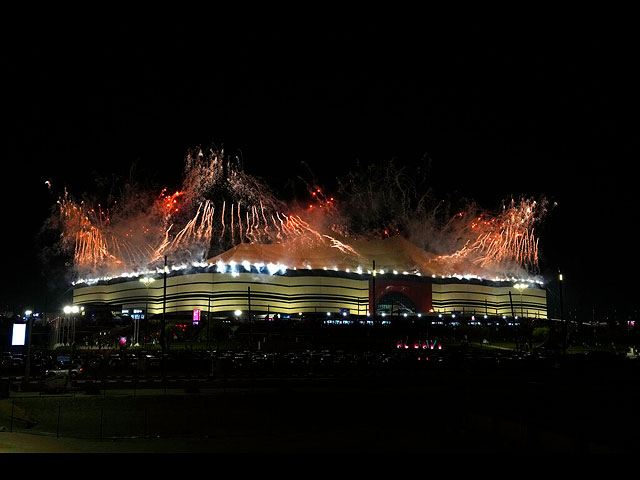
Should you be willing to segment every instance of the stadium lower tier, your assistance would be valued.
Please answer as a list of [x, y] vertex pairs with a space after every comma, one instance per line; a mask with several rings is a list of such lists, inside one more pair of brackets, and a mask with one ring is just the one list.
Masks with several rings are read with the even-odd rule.
[[438, 279], [390, 274], [376, 276], [339, 272], [309, 270], [303, 271], [297, 270], [275, 275], [256, 273], [224, 273], [210, 272], [168, 275], [165, 288], [162, 274], [147, 286], [138, 279], [116, 279], [74, 288], [73, 301], [75, 305], [87, 307], [109, 307], [113, 311], [154, 315], [162, 313], [192, 315], [194, 310], [230, 314], [237, 310], [245, 311], [250, 309], [253, 314], [276, 313], [288, 314], [334, 312], [365, 315], [372, 311], [375, 302], [378, 313], [396, 314], [401, 313], [459, 313], [473, 315], [513, 315], [534, 318], [547, 318], [546, 290], [535, 284], [517, 290], [512, 282], [486, 282], [453, 278]]

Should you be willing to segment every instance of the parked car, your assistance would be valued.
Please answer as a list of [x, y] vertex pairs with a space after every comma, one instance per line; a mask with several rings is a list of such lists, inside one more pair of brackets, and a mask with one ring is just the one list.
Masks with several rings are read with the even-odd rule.
[[45, 392], [58, 392], [56, 393], [64, 392], [68, 389], [70, 382], [70, 377], [69, 370], [57, 369], [47, 370], [44, 380], [42, 385]]
[[9, 352], [3, 352], [1, 362], [2, 366], [7, 367], [8, 367], [11, 365], [12, 361], [12, 354]]
[[154, 355], [146, 354], [145, 357], [146, 366], [149, 368], [159, 368], [161, 363], [161, 359]]
[[81, 364], [72, 362], [62, 362], [62, 364], [55, 367], [56, 368], [45, 370], [45, 377], [48, 377], [65, 374], [72, 378], [72, 379], [82, 374], [83, 372], [83, 368]]
[[18, 355], [12, 355], [11, 364], [12, 367], [17, 368], [22, 367], [25, 361], [22, 355], [16, 354]]

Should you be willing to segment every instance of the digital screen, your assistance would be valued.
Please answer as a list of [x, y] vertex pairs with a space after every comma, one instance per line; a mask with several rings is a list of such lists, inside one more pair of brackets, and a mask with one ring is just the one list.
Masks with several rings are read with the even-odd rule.
[[15, 346], [21, 346], [25, 345], [26, 329], [26, 324], [13, 324], [12, 345]]
[[197, 309], [194, 309], [193, 312], [193, 323], [196, 324], [200, 321], [200, 318], [201, 310]]

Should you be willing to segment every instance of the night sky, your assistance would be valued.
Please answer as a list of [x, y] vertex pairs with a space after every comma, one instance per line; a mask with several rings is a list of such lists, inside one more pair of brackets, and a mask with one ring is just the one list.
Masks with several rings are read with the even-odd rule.
[[[4, 67], [3, 112], [5, 117], [3, 221], [4, 269], [0, 294], [3, 310], [60, 306], [71, 298], [52, 291], [45, 295], [50, 277], [39, 260], [43, 242], [36, 236], [64, 186], [74, 195], [95, 190], [97, 178], [126, 177], [135, 163], [137, 173], [169, 188], [179, 188], [187, 149], [214, 145], [242, 156], [246, 172], [262, 177], [274, 188], [306, 172], [304, 161], [328, 189], [335, 188], [335, 180], [360, 164], [394, 160], [400, 166], [429, 161], [432, 184], [438, 194], [471, 198], [489, 210], [512, 197], [543, 195], [556, 204], [540, 229], [541, 271], [551, 280], [560, 267], [565, 277], [565, 306], [589, 320], [615, 314], [625, 319], [639, 309], [636, 283], [638, 210], [636, 197], [638, 137], [637, 37], [622, 28], [547, 26], [499, 28], [439, 27], [436, 21], [295, 24], [283, 20], [254, 25], [236, 18], [222, 22], [200, 21], [142, 23], [122, 20], [106, 24], [29, 22], [27, 36], [22, 24], [5, 33], [2, 61]], [[557, 299], [557, 284], [549, 282], [550, 295]], [[45, 180], [53, 182], [53, 195], [45, 185]]]

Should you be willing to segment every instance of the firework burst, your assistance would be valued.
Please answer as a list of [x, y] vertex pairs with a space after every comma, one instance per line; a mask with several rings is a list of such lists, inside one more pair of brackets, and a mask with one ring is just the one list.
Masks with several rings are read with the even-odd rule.
[[187, 156], [183, 187], [170, 195], [165, 188], [156, 196], [138, 190], [110, 209], [103, 209], [101, 205], [91, 206], [89, 200], [75, 201], [66, 191], [58, 203], [58, 224], [61, 231], [59, 245], [61, 250], [72, 255], [76, 276], [82, 278], [94, 278], [119, 275], [125, 272], [145, 271], [153, 268], [166, 254], [176, 262], [201, 262], [211, 255], [241, 243], [284, 243], [309, 246], [327, 244], [346, 252], [351, 248], [332, 236], [320, 233], [299, 215], [286, 212], [286, 205], [277, 199], [261, 181], [244, 173], [236, 161], [225, 159], [223, 153], [212, 151], [206, 156], [199, 150]]
[[509, 204], [504, 204], [500, 213], [494, 214], [484, 212], [464, 220], [465, 214], [461, 212], [452, 220], [458, 222], [459, 237], [467, 239], [462, 247], [451, 254], [437, 256], [433, 263], [440, 263], [445, 269], [465, 262], [476, 267], [467, 267], [479, 272], [490, 272], [506, 274], [538, 273], [539, 258], [538, 239], [535, 235], [535, 227], [547, 213], [547, 201], [523, 198], [517, 202], [512, 199]]
[[222, 151], [196, 149], [187, 155], [182, 187], [171, 194], [165, 188], [156, 195], [141, 190], [129, 191], [109, 208], [85, 200], [76, 203], [66, 191], [57, 203], [61, 249], [71, 255], [76, 278], [96, 278], [154, 270], [166, 254], [175, 263], [185, 262], [190, 264], [201, 262], [241, 244], [280, 244], [294, 265], [308, 266], [306, 259], [314, 249], [338, 252], [348, 265], [360, 265], [362, 241], [403, 236], [422, 250], [421, 260], [410, 266], [413, 270], [442, 275], [463, 271], [485, 276], [491, 273], [536, 272], [539, 260], [538, 241], [534, 229], [546, 211], [546, 202], [523, 198], [504, 205], [498, 214], [484, 212], [472, 204], [443, 223], [444, 210], [442, 202], [433, 202], [430, 193], [419, 195], [412, 177], [390, 164], [382, 170], [382, 175], [370, 169], [350, 176], [339, 188], [340, 202], [317, 185], [309, 186], [309, 197], [306, 202], [289, 204], [279, 200], [261, 180], [244, 173], [238, 159], [227, 159]]

